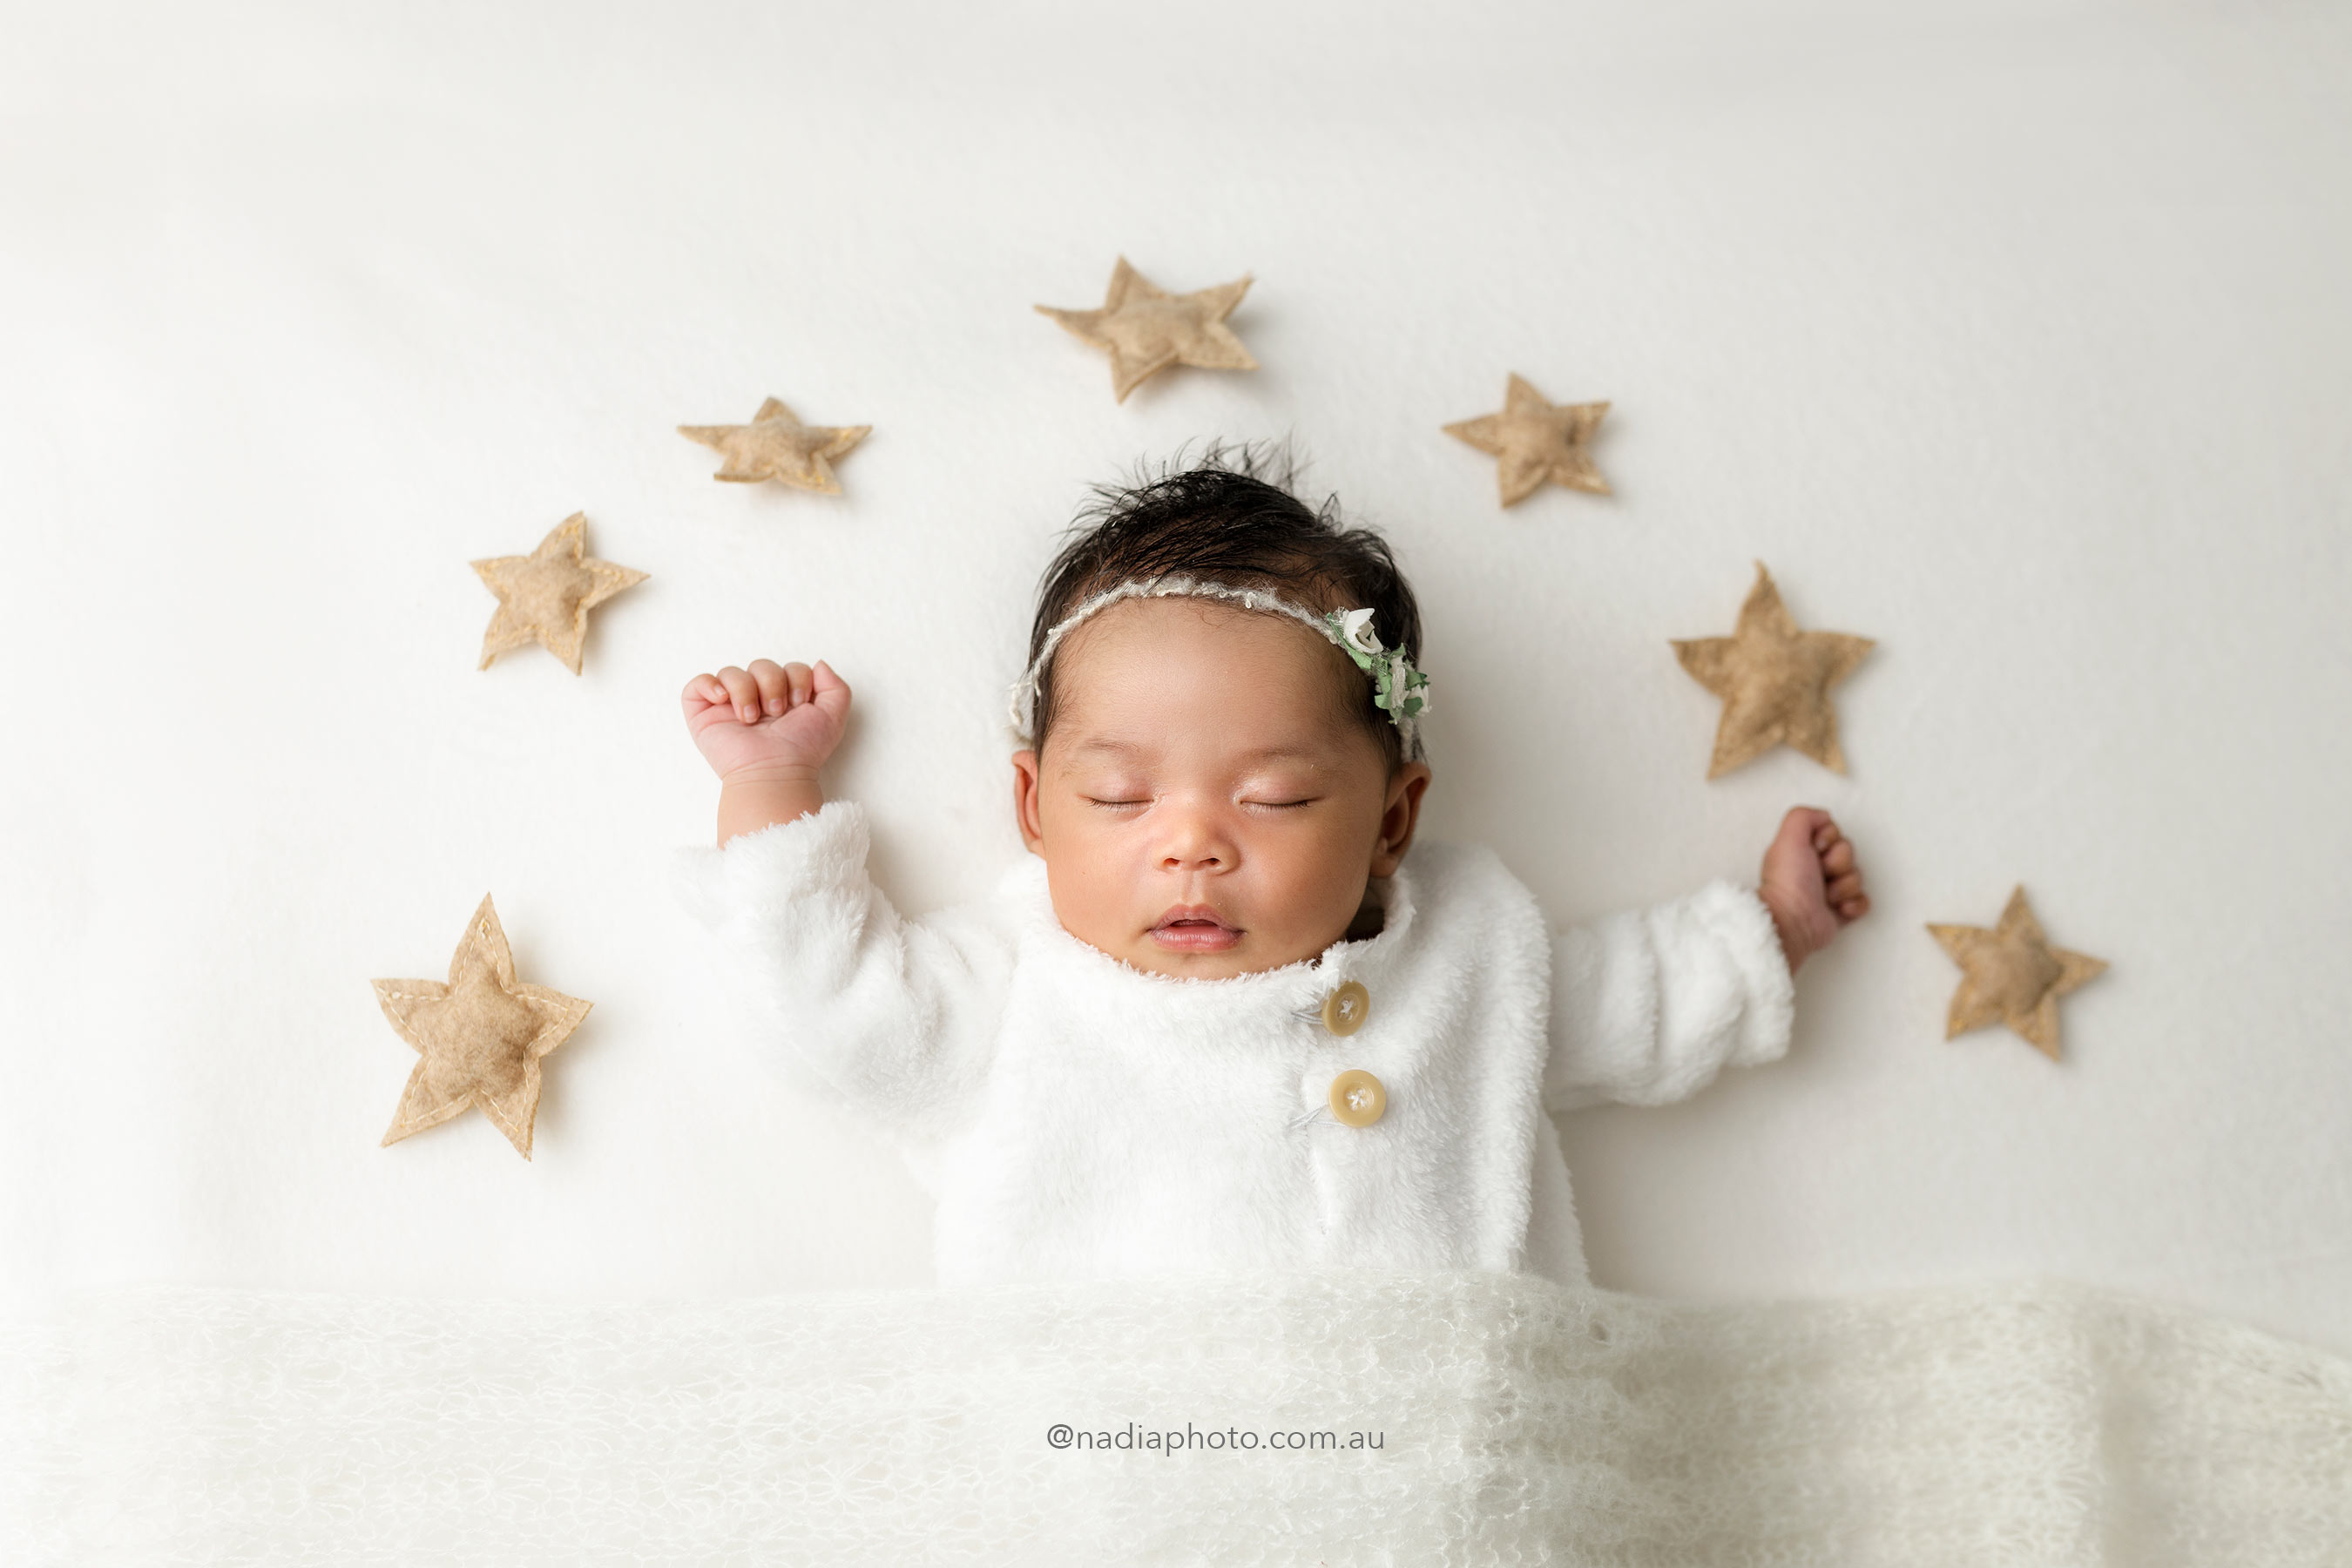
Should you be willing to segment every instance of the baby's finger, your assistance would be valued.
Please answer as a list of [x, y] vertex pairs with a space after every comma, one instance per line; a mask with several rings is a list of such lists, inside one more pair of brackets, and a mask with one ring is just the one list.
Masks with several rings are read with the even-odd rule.
[[771, 659], [761, 658], [754, 661], [748, 668], [757, 686], [763, 712], [770, 717], [781, 715], [790, 705], [787, 671]]
[[811, 700], [837, 721], [845, 719], [852, 695], [848, 684], [821, 658], [811, 668]]
[[1863, 896], [1863, 882], [1859, 875], [1850, 873], [1829, 882], [1824, 892], [1825, 900], [1833, 905], [1841, 905]]
[[1852, 921], [1866, 914], [1872, 906], [1868, 895], [1861, 895], [1851, 900], [1839, 902], [1833, 906], [1839, 917], [1844, 921]]
[[681, 693], [681, 701], [690, 717], [702, 706], [718, 705], [725, 700], [723, 689], [710, 674], [703, 673], [690, 679]]
[[1825, 812], [1820, 824], [1813, 832], [1812, 839], [1815, 849], [1819, 852], [1825, 854], [1842, 839], [1842, 834], [1833, 821]]
[[798, 706], [810, 700], [813, 689], [813, 672], [807, 663], [793, 662], [783, 666], [783, 672], [789, 682], [788, 706]]
[[746, 725], [757, 722], [760, 717], [760, 696], [756, 681], [742, 668], [730, 665], [718, 672], [718, 679], [722, 682], [738, 720]]
[[1832, 877], [1843, 875], [1854, 868], [1855, 858], [1851, 841], [1841, 838], [1830, 846], [1822, 856], [1822, 864], [1825, 871]]

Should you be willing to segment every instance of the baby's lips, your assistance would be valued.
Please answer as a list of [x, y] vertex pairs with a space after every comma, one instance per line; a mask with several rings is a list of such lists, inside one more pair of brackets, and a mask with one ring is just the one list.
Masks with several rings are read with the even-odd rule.
[[1205, 922], [1227, 931], [1238, 931], [1239, 928], [1224, 919], [1213, 909], [1206, 905], [1192, 906], [1180, 905], [1168, 909], [1152, 929], [1157, 930], [1185, 922]]
[[1147, 933], [1167, 950], [1200, 953], [1229, 952], [1238, 943], [1243, 931], [1211, 912], [1181, 908], [1171, 911]]

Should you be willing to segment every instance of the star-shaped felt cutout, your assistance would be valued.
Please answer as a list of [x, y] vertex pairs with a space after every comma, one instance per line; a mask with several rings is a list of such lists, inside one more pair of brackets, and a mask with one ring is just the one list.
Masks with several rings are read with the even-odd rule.
[[1612, 491], [1587, 453], [1589, 442], [1610, 405], [1608, 402], [1555, 405], [1548, 401], [1527, 381], [1514, 373], [1508, 378], [1505, 408], [1499, 412], [1442, 426], [1445, 432], [1498, 458], [1497, 483], [1502, 505], [1508, 507], [1525, 499], [1549, 480], [1571, 489], [1604, 495]]
[[585, 514], [574, 513], [547, 534], [530, 555], [475, 560], [470, 564], [500, 602], [485, 633], [478, 667], [487, 669], [498, 655], [538, 641], [577, 674], [581, 673], [589, 610], [645, 578], [646, 573], [583, 555]]
[[764, 400], [749, 425], [677, 427], [683, 436], [722, 453], [725, 461], [713, 476], [717, 480], [750, 483], [771, 479], [819, 493], [840, 494], [842, 488], [830, 464], [857, 446], [872, 430], [868, 425], [838, 427], [803, 425], [782, 401], [770, 397]]
[[1258, 364], [1224, 321], [1251, 285], [1252, 277], [1185, 294], [1171, 295], [1146, 279], [1121, 257], [1118, 259], [1102, 309], [1084, 310], [1035, 306], [1080, 339], [1110, 353], [1116, 401], [1122, 402], [1136, 385], [1171, 365], [1180, 364], [1203, 368], [1253, 370]]
[[412, 1072], [383, 1145], [389, 1145], [478, 1106], [528, 1160], [541, 1084], [541, 1059], [562, 1043], [585, 1017], [593, 1004], [544, 986], [518, 984], [506, 937], [487, 894], [453, 955], [446, 984], [416, 978], [373, 982], [385, 1016], [422, 1058]]
[[1789, 745], [1834, 771], [1846, 772], [1828, 689], [1846, 677], [1874, 645], [1874, 639], [1838, 633], [1800, 630], [1785, 607], [1768, 571], [1759, 561], [1757, 579], [1740, 611], [1732, 637], [1672, 641], [1681, 664], [1695, 679], [1724, 700], [1708, 779], [1739, 768], [1780, 744]]
[[2105, 961], [2052, 946], [2032, 912], [2021, 885], [2016, 888], [1994, 929], [1930, 923], [1927, 928], [1964, 973], [1948, 1011], [1947, 1039], [1998, 1023], [2004, 1025], [2056, 1061], [2061, 1054], [2058, 1000], [2107, 969]]

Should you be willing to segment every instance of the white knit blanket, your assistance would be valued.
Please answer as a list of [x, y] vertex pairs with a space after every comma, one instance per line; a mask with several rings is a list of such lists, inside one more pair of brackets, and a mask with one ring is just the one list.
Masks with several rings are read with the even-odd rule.
[[[2227, 1321], [2087, 1288], [2042, 1282], [1777, 1303], [1680, 1304], [1515, 1277], [1353, 1275], [968, 1292], [874, 1292], [612, 1309], [162, 1289], [106, 1295], [0, 1339], [0, 1561], [10, 1564], [321, 1563], [1159, 1563], [2025, 1564], [2344, 1564], [2352, 1562], [2352, 1363]], [[1055, 1423], [1112, 1438], [1108, 1449], [1051, 1445]]]

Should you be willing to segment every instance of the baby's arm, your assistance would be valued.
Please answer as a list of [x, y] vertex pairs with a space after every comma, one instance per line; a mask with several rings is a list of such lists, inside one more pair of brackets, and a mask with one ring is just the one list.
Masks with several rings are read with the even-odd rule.
[[905, 921], [866, 875], [866, 822], [856, 802], [824, 802], [816, 772], [840, 741], [850, 689], [828, 666], [756, 662], [689, 681], [682, 702], [698, 746], [722, 779], [717, 847], [688, 850], [682, 893], [718, 942], [716, 982], [730, 993], [753, 1044], [872, 1122], [897, 1132], [933, 1135], [969, 1112], [986, 1067], [1011, 963], [1012, 936], [989, 905]]
[[1545, 1105], [1559, 1111], [1608, 1101], [1654, 1106], [1685, 1099], [1706, 1085], [1724, 1066], [1751, 1066], [1780, 1058], [1787, 1050], [1792, 1016], [1794, 968], [1869, 907], [1853, 850], [1826, 813], [1801, 807], [1790, 812], [1765, 858], [1763, 880], [1754, 891], [1720, 880], [1685, 899], [1560, 931], [1555, 939], [1551, 1050], [1544, 1082]]

